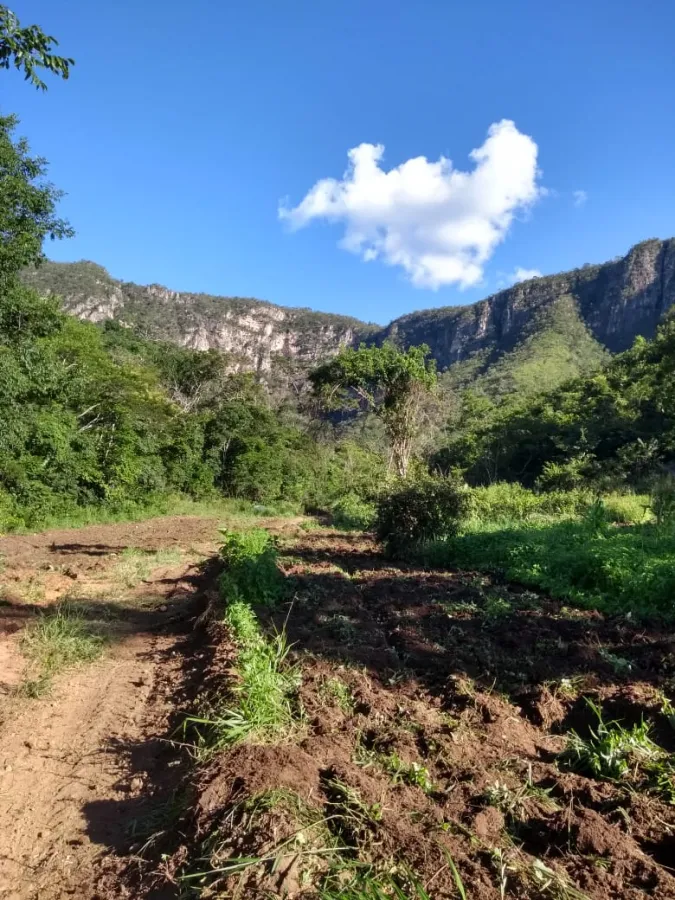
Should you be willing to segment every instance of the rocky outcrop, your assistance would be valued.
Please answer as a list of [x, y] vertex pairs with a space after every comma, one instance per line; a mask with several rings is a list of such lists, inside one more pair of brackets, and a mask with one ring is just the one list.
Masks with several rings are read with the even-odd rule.
[[218, 349], [238, 357], [241, 366], [265, 372], [277, 356], [284, 356], [306, 367], [336, 352], [341, 346], [358, 344], [361, 340], [395, 339], [405, 345], [428, 343], [441, 369], [487, 348], [498, 354], [511, 350], [533, 326], [539, 316], [563, 297], [573, 297], [581, 317], [595, 338], [614, 353], [629, 347], [637, 335], [652, 336], [663, 313], [675, 303], [675, 239], [646, 241], [633, 247], [626, 256], [602, 265], [588, 265], [574, 271], [533, 279], [509, 288], [475, 304], [422, 311], [399, 318], [383, 329], [346, 317], [284, 307], [249, 298], [218, 297], [173, 291], [158, 285], [144, 287], [115, 280], [103, 268], [93, 263], [45, 263], [40, 269], [26, 274], [26, 279], [41, 290], [62, 295], [66, 310], [93, 323], [115, 318], [153, 338], [169, 340], [194, 349]]

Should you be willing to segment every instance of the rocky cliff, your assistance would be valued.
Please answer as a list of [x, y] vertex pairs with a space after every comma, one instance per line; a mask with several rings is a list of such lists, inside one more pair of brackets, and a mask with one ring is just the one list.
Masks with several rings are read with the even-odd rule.
[[257, 299], [176, 292], [159, 285], [142, 286], [113, 279], [104, 268], [94, 263], [84, 261], [75, 263], [46, 262], [38, 269], [26, 273], [25, 280], [42, 292], [60, 295], [66, 311], [88, 321], [99, 323], [109, 319], [115, 319], [136, 329], [148, 338], [171, 341], [196, 350], [216, 349], [233, 355], [242, 368], [267, 371], [277, 355], [290, 358], [307, 367], [337, 351], [341, 346], [356, 344], [380, 330], [376, 327], [345, 316], [320, 313], [305, 309], [280, 307]]
[[410, 314], [392, 322], [382, 333], [406, 344], [427, 343], [443, 368], [488, 348], [507, 353], [518, 344], [536, 319], [561, 298], [573, 298], [581, 318], [597, 341], [614, 353], [627, 349], [638, 335], [652, 337], [662, 314], [675, 303], [675, 239], [646, 241], [633, 247], [625, 257], [600, 265], [588, 265], [570, 272], [528, 280], [470, 306], [434, 309]]
[[406, 345], [427, 343], [442, 369], [486, 350], [497, 356], [510, 351], [520, 343], [545, 312], [563, 298], [572, 299], [580, 318], [597, 341], [615, 353], [630, 346], [637, 335], [652, 336], [661, 315], [675, 303], [675, 239], [646, 241], [633, 247], [625, 257], [600, 265], [588, 265], [574, 271], [534, 279], [511, 287], [473, 305], [432, 309], [406, 315], [382, 329], [345, 317], [277, 306], [259, 300], [174, 292], [158, 285], [144, 287], [115, 280], [103, 268], [93, 263], [45, 263], [40, 269], [26, 274], [26, 280], [42, 291], [61, 294], [67, 311], [95, 323], [114, 318], [138, 329], [149, 337], [170, 340], [195, 349], [213, 348], [236, 354], [244, 367], [265, 371], [278, 354], [308, 366], [345, 345], [391, 337]]

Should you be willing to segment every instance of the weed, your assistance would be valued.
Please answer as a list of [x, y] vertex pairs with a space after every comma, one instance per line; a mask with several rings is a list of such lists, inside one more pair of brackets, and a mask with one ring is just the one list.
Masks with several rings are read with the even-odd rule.
[[675, 729], [675, 707], [668, 697], [662, 693], [658, 696], [661, 702], [661, 707], [660, 711], [663, 716], [665, 716], [668, 722], [673, 729]]
[[319, 692], [322, 699], [335, 702], [346, 715], [351, 715], [354, 710], [354, 698], [348, 685], [337, 676], [329, 678], [323, 679], [320, 685]]
[[595, 730], [591, 729], [589, 738], [585, 739], [573, 730], [568, 736], [567, 746], [560, 757], [561, 762], [574, 769], [597, 778], [612, 780], [620, 779], [628, 775], [632, 766], [639, 768], [640, 764], [658, 760], [663, 754], [662, 749], [652, 741], [649, 735], [650, 727], [644, 721], [628, 730], [617, 721], [604, 723], [601, 709], [587, 697], [587, 703], [597, 717], [598, 723]]
[[284, 631], [268, 638], [261, 633], [255, 614], [245, 602], [236, 601], [227, 608], [225, 620], [240, 648], [236, 665], [238, 681], [231, 691], [236, 702], [233, 709], [216, 703], [208, 715], [187, 717], [184, 730], [190, 725], [198, 729], [200, 749], [204, 752], [212, 752], [245, 740], [268, 741], [291, 730], [294, 719], [293, 699], [300, 684], [300, 671], [288, 661], [289, 648]]
[[428, 769], [422, 764], [415, 762], [406, 763], [395, 751], [385, 752], [376, 748], [368, 749], [360, 740], [356, 746], [355, 762], [362, 767], [366, 768], [374, 764], [382, 768], [390, 777], [394, 784], [406, 784], [419, 787], [428, 795], [435, 789]]
[[36, 620], [27, 627], [22, 638], [21, 647], [35, 673], [23, 686], [23, 692], [29, 696], [35, 697], [45, 693], [50, 687], [52, 678], [66, 668], [92, 661], [101, 654], [105, 641], [105, 636], [98, 627], [85, 617], [83, 611], [66, 602], [39, 615]]
[[602, 646], [599, 650], [599, 656], [612, 667], [615, 673], [619, 675], [628, 675], [632, 671], [633, 665], [628, 659], [614, 654]]
[[484, 607], [484, 614], [486, 619], [490, 621], [497, 621], [509, 615], [512, 611], [511, 605], [508, 601], [496, 594], [491, 594], [487, 596]]
[[545, 686], [550, 690], [553, 695], [563, 699], [572, 700], [576, 699], [584, 688], [585, 678], [581, 675], [567, 676], [563, 677], [558, 681], [547, 682]]
[[500, 900], [505, 900], [508, 881], [508, 865], [502, 848], [493, 848], [490, 852], [491, 858], [497, 869], [499, 880]]
[[223, 531], [224, 541], [221, 551], [221, 555], [226, 565], [226, 570], [221, 579], [221, 593], [228, 602], [242, 600], [251, 603], [273, 605], [280, 597], [283, 591], [283, 576], [277, 565], [277, 550], [269, 533], [263, 529], [257, 528], [244, 531]]

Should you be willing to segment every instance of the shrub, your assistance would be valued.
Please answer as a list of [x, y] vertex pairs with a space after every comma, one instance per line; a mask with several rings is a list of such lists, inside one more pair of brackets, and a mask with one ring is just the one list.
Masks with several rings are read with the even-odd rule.
[[427, 541], [444, 540], [455, 535], [469, 511], [470, 499], [469, 490], [463, 482], [454, 478], [428, 478], [411, 484], [402, 483], [380, 498], [377, 509], [376, 530], [378, 538], [383, 542], [388, 553], [394, 555], [403, 553], [408, 549]]
[[586, 475], [585, 471], [588, 465], [588, 459], [584, 454], [570, 459], [563, 463], [558, 463], [551, 461], [545, 463], [541, 473], [536, 480], [536, 486], [540, 489], [546, 491], [571, 491], [579, 487], [584, 483]]
[[332, 505], [332, 519], [336, 528], [346, 530], [368, 530], [373, 527], [377, 511], [375, 505], [367, 502], [354, 493], [349, 493]]

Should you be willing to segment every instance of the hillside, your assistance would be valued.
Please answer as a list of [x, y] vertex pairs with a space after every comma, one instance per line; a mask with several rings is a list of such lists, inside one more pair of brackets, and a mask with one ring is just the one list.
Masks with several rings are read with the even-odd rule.
[[26, 280], [42, 292], [62, 295], [66, 311], [94, 323], [113, 318], [132, 326], [148, 337], [172, 341], [193, 349], [215, 349], [241, 355], [244, 367], [262, 371], [269, 369], [277, 354], [308, 365], [336, 351], [341, 345], [391, 338], [406, 346], [427, 342], [441, 370], [470, 359], [480, 372], [535, 339], [540, 325], [549, 331], [551, 319], [562, 320], [556, 309], [564, 305], [570, 330], [565, 327], [561, 333], [575, 343], [581, 333], [614, 353], [628, 348], [638, 334], [651, 338], [664, 312], [675, 303], [675, 239], [653, 240], [638, 243], [623, 258], [521, 283], [472, 305], [425, 310], [403, 316], [382, 329], [348, 317], [278, 306], [260, 300], [176, 292], [157, 285], [143, 286], [116, 280], [94, 262], [48, 263], [25, 275]]
[[104, 268], [92, 262], [82, 261], [74, 263], [45, 262], [39, 269], [25, 273], [24, 280], [44, 294], [60, 294], [66, 311], [87, 321], [98, 323], [112, 319], [131, 326], [148, 338], [166, 340], [194, 350], [214, 349], [242, 357], [244, 368], [262, 371], [269, 369], [274, 355], [281, 355], [309, 365], [345, 344], [358, 343], [379, 329], [349, 317], [316, 312], [306, 309], [281, 307], [256, 299], [176, 292], [159, 285], [142, 286], [113, 279]]

